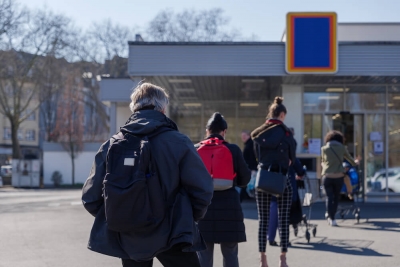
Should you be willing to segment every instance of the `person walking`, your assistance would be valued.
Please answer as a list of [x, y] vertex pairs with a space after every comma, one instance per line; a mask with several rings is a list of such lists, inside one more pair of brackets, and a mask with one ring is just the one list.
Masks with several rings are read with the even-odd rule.
[[[207, 168], [211, 173], [214, 180], [214, 192], [212, 200], [205, 217], [199, 221], [199, 229], [206, 242], [207, 249], [198, 252], [200, 263], [202, 267], [213, 267], [214, 244], [220, 244], [223, 260], [223, 267], [239, 267], [238, 254], [238, 243], [246, 241], [244, 218], [238, 193], [234, 186], [243, 188], [247, 186], [251, 173], [247, 166], [240, 149], [237, 145], [228, 143], [224, 140], [227, 132], [228, 125], [224, 118], [220, 113], [216, 112], [210, 118], [206, 126], [206, 136], [205, 140], [195, 145]], [[222, 178], [229, 178], [222, 181]]]
[[[164, 89], [149, 83], [142, 83], [137, 86], [132, 93], [130, 107], [132, 114], [126, 124], [120, 128], [120, 133], [102, 144], [96, 155], [92, 168], [82, 190], [82, 201], [84, 207], [95, 219], [89, 238], [88, 248], [93, 251], [122, 259], [122, 266], [129, 267], [149, 267], [153, 265], [154, 256], [165, 266], [171, 267], [200, 266], [196, 251], [205, 249], [205, 243], [198, 231], [197, 223], [205, 214], [213, 194], [213, 184], [212, 179], [192, 143], [187, 137], [179, 132], [175, 123], [165, 115], [168, 103], [168, 96]], [[141, 217], [143, 213], [148, 213], [150, 206], [155, 213], [147, 218], [149, 224], [133, 227], [128, 224], [123, 227], [128, 227], [131, 231], [116, 231], [111, 229], [122, 227], [113, 216], [124, 218], [129, 215], [134, 218]], [[118, 202], [126, 189], [135, 188], [141, 182], [140, 178], [144, 179], [144, 185], [152, 183], [154, 187], [144, 187], [137, 195], [131, 194], [124, 200]], [[126, 212], [126, 206], [134, 206], [136, 202], [142, 203], [144, 200], [146, 204], [160, 203], [158, 205], [140, 206], [140, 211], [132, 212]], [[137, 139], [142, 138], [139, 144], [140, 150], [130, 151], [125, 149]], [[113, 164], [119, 163], [110, 159], [116, 155], [122, 157], [122, 164], [120, 168], [114, 169]], [[111, 190], [112, 182], [118, 185], [125, 183], [123, 191], [118, 187]], [[127, 184], [133, 175], [137, 179], [135, 183]], [[157, 186], [161, 188], [158, 195], [153, 191]], [[114, 172], [119, 171], [126, 175], [116, 176]], [[143, 165], [146, 160], [152, 160], [148, 165]], [[140, 168], [138, 172], [130, 172], [136, 168]], [[115, 208], [110, 210], [110, 205]], [[164, 216], [157, 217], [160, 213]], [[114, 148], [117, 153], [113, 154]]]
[[[301, 162], [296, 158], [295, 162], [289, 167], [288, 176], [290, 180], [292, 187], [292, 202], [290, 210], [289, 222], [293, 227], [294, 231], [298, 231], [297, 226], [302, 220], [302, 209], [297, 186], [297, 181], [301, 180], [305, 173], [305, 172], [301, 165]], [[278, 244], [275, 240], [276, 234], [278, 227], [278, 209], [277, 198], [274, 196], [271, 197], [269, 225], [268, 228], [268, 241], [271, 246], [278, 246]], [[288, 246], [292, 245], [289, 241]]]
[[[286, 107], [282, 104], [283, 98], [277, 96], [269, 108], [268, 118], [266, 122], [252, 132], [251, 136], [256, 145], [259, 154], [258, 158], [259, 164], [258, 169], [266, 169], [270, 168], [271, 171], [277, 172], [281, 171], [283, 175], [287, 175], [289, 167], [295, 160], [295, 144], [293, 136], [291, 132], [284, 123], [287, 112]], [[277, 197], [278, 209], [278, 215], [281, 252], [279, 264], [280, 267], [287, 267], [286, 255], [289, 239], [289, 216], [293, 193], [290, 179], [287, 179], [285, 191], [282, 196]], [[259, 221], [259, 229], [258, 234], [260, 258], [260, 267], [267, 267], [266, 245], [270, 212], [271, 194], [265, 192], [257, 191], [256, 198]]]
[[[293, 224], [292, 225], [295, 231], [298, 231], [297, 224], [301, 222], [303, 214], [299, 197], [297, 185], [297, 181], [301, 180], [305, 173], [300, 161], [296, 158], [293, 164], [289, 167], [288, 176], [291, 182], [293, 194], [292, 195], [292, 202], [290, 211], [290, 215], [289, 224]], [[268, 231], [268, 241], [271, 246], [278, 246], [278, 244], [275, 240], [276, 234], [278, 227], [278, 211], [277, 198], [274, 196], [271, 197], [270, 214], [269, 224]], [[294, 137], [295, 133], [294, 128], [290, 127], [290, 129]], [[295, 149], [296, 151], [297, 144], [295, 140]], [[290, 242], [288, 244], [290, 247]]]
[[325, 137], [325, 145], [321, 147], [321, 159], [323, 184], [327, 196], [326, 201], [326, 208], [328, 215], [328, 224], [332, 226], [338, 226], [335, 217], [339, 203], [340, 193], [341, 189], [344, 183], [344, 177], [345, 175], [343, 165], [343, 161], [345, 160], [353, 166], [357, 166], [357, 162], [351, 156], [344, 145], [344, 139], [343, 134], [339, 131], [334, 130], [328, 132]]
[[249, 131], [244, 130], [241, 134], [241, 138], [243, 143], [244, 143], [243, 155], [244, 159], [248, 166], [248, 167], [251, 171], [251, 178], [249, 183], [247, 187], [241, 190], [241, 195], [240, 193], [241, 201], [246, 198], [249, 197], [254, 198], [255, 196], [255, 190], [254, 186], [257, 173], [257, 160], [254, 151], [254, 144]]

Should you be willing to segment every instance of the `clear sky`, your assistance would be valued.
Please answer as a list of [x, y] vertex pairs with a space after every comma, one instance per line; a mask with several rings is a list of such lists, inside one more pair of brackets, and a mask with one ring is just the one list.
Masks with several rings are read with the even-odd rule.
[[259, 41], [280, 41], [285, 25], [285, 16], [288, 11], [337, 11], [339, 22], [400, 22], [400, 0], [111, 0], [18, 0], [21, 4], [31, 8], [46, 7], [54, 11], [63, 13], [73, 19], [76, 25], [84, 28], [94, 21], [100, 21], [109, 18], [113, 21], [134, 28], [137, 33], [143, 32], [143, 27], [161, 10], [170, 8], [178, 12], [187, 9], [200, 9], [221, 8], [225, 11], [225, 15], [230, 18], [230, 25], [241, 31], [242, 35], [247, 36], [256, 35]]

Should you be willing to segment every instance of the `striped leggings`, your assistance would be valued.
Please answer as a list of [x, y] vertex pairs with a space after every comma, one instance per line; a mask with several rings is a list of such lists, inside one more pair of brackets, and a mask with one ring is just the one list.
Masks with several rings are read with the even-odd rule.
[[[278, 207], [278, 219], [281, 251], [286, 253], [289, 241], [289, 222], [290, 210], [292, 202], [292, 198], [293, 190], [289, 179], [287, 179], [287, 185], [284, 194], [281, 196], [277, 197]], [[256, 199], [258, 212], [259, 224], [258, 238], [259, 242], [259, 252], [266, 252], [266, 247], [268, 230], [268, 226], [270, 214], [270, 208], [271, 196], [272, 195], [258, 191], [256, 193]]]

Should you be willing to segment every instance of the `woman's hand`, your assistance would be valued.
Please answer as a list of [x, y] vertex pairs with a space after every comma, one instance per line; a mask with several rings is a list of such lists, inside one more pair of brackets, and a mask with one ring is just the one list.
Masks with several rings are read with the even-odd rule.
[[304, 175], [302, 176], [296, 175], [295, 179], [298, 180], [302, 180]]

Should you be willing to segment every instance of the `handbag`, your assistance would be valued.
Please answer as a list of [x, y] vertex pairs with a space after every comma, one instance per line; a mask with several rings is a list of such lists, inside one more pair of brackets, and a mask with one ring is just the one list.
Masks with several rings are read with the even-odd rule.
[[[279, 172], [272, 172], [271, 169], [272, 163], [267, 169], [259, 168], [257, 173], [255, 186], [256, 190], [262, 192], [271, 194], [278, 197], [283, 194], [286, 188], [287, 176], [282, 174], [281, 165], [279, 165]], [[259, 161], [261, 156], [260, 149], [260, 145], [258, 145], [258, 155]]]
[[279, 164], [279, 172], [273, 172], [269, 170], [271, 170], [271, 166], [269, 166], [268, 170], [263, 169], [259, 168], [256, 178], [256, 182], [255, 186], [257, 190], [277, 196], [283, 195], [285, 188], [286, 188], [287, 176], [282, 174], [281, 171], [281, 167]]

